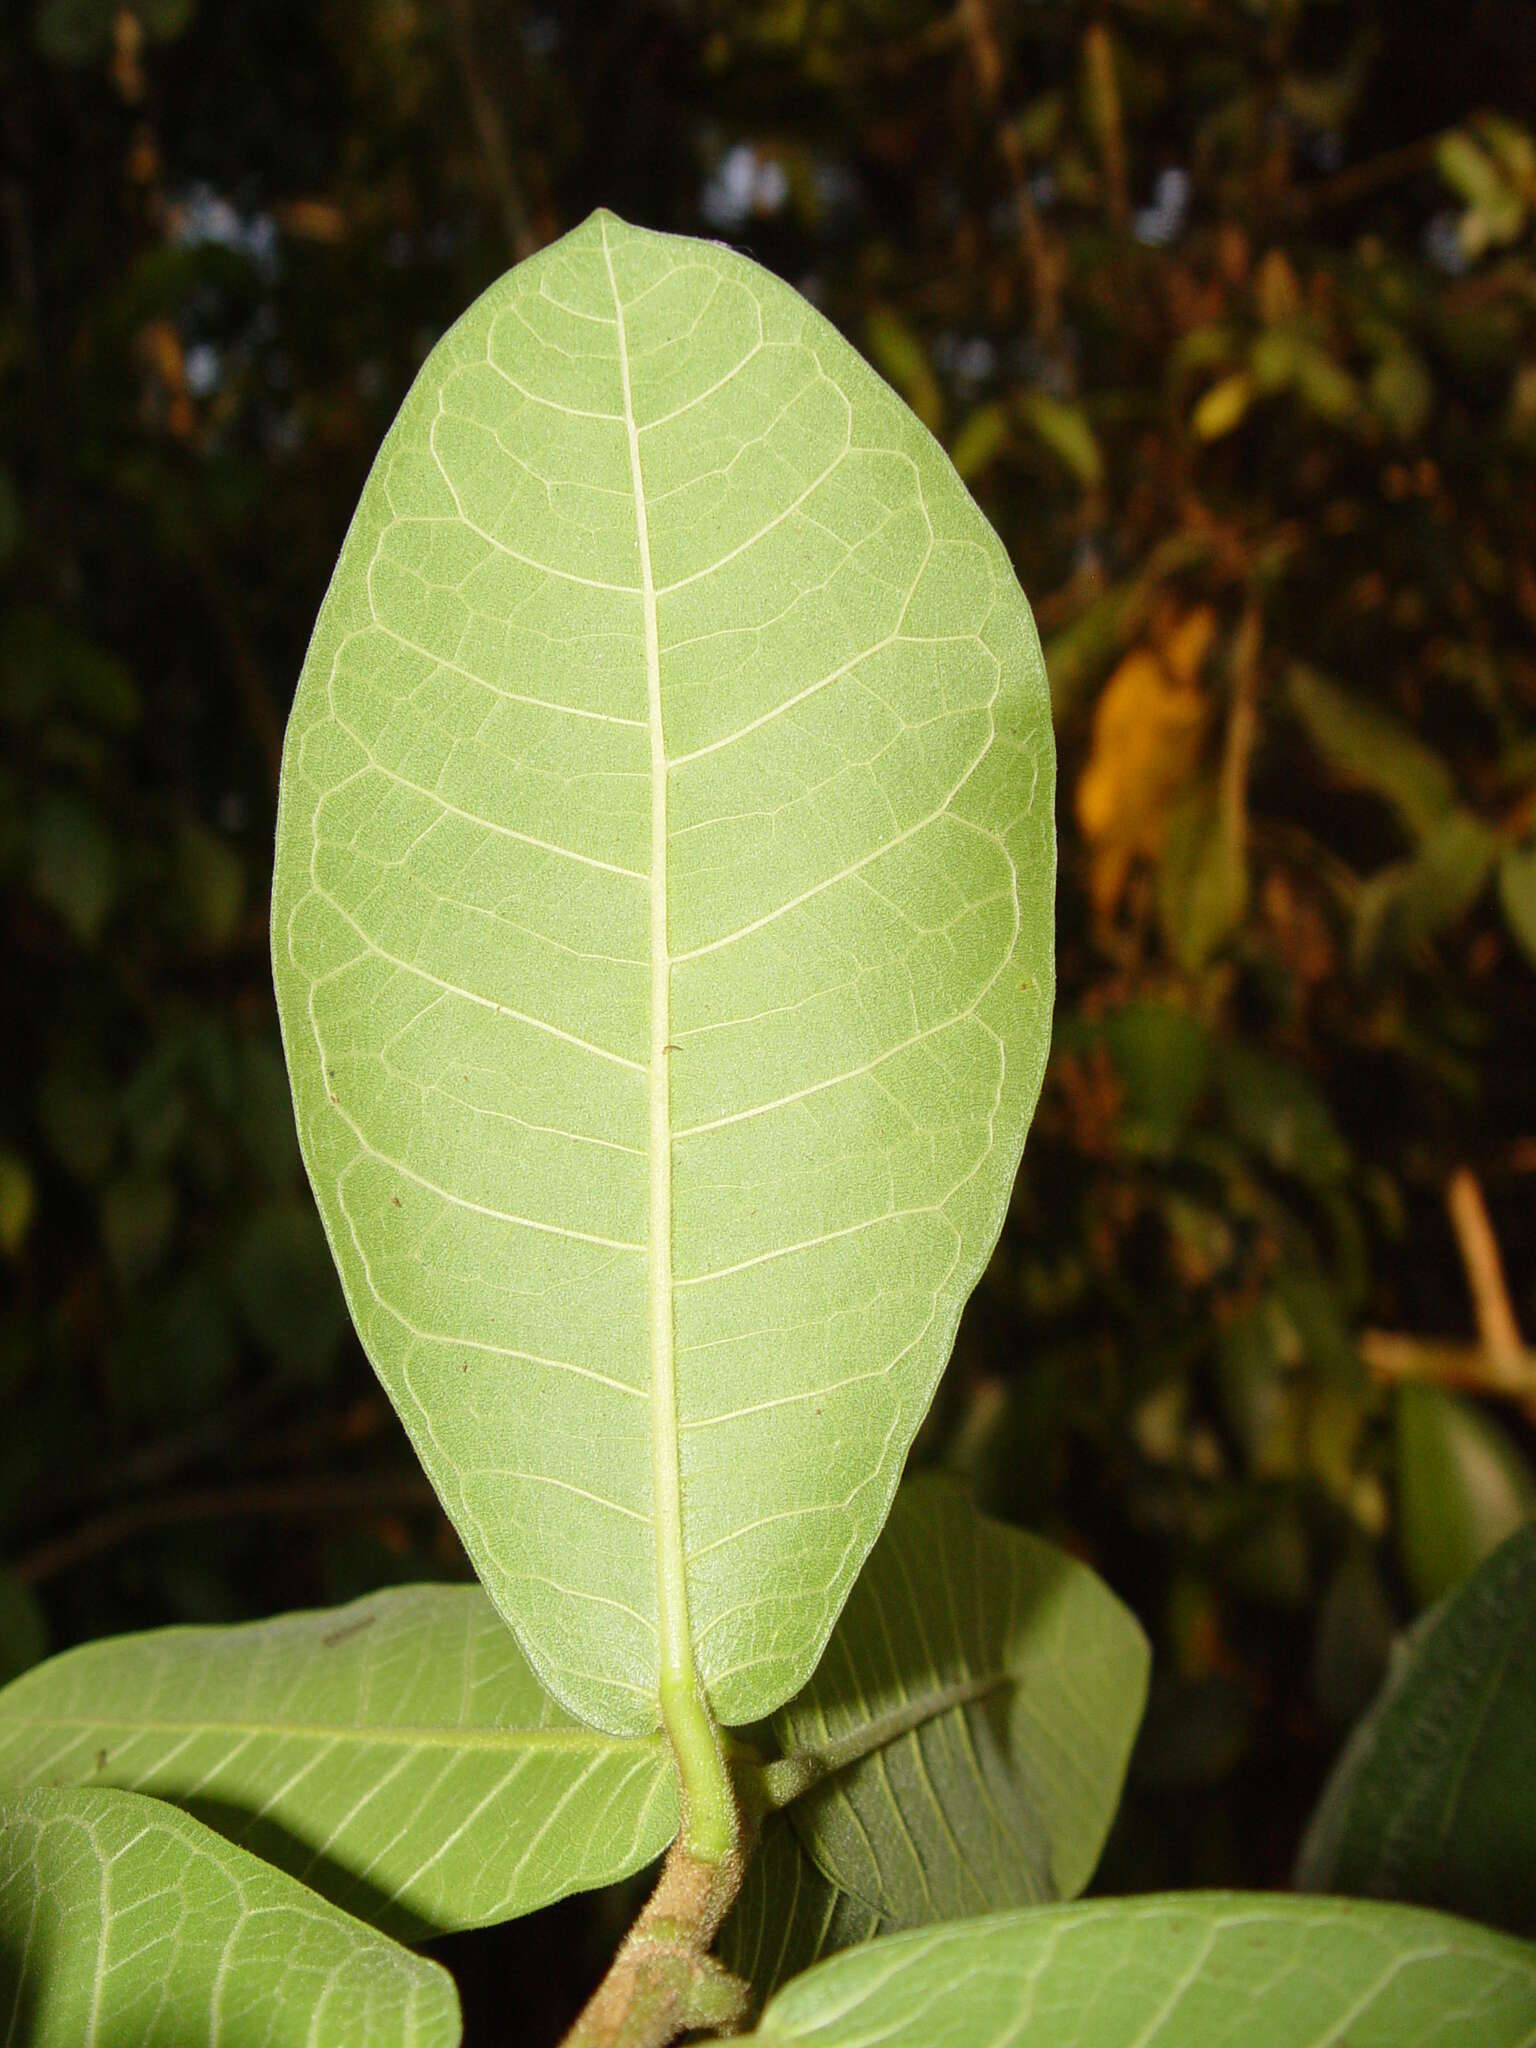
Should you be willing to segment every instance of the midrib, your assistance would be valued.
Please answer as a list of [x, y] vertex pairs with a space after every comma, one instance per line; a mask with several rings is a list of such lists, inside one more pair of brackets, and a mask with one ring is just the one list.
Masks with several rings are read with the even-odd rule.
[[683, 1532], [675, 1363], [672, 1233], [672, 1132], [669, 1075], [671, 961], [668, 928], [667, 761], [662, 710], [658, 616], [639, 437], [633, 400], [625, 318], [605, 222], [602, 231], [603, 252], [615, 309], [617, 344], [637, 534], [644, 626], [651, 781], [649, 912], [649, 998], [650, 1010], [647, 1263], [650, 1432], [662, 1711], [665, 1718], [670, 1691], [696, 1699], [698, 1690], [689, 1620]]

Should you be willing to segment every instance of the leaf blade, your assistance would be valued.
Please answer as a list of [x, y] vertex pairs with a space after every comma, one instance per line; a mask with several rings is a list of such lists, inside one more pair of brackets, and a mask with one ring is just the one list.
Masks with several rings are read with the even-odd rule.
[[195, 2040], [260, 2040], [277, 2048], [453, 2048], [461, 2038], [457, 1994], [446, 1971], [386, 1940], [177, 1810], [129, 1791], [37, 1788], [7, 1797], [0, 1840], [0, 2012], [10, 2012], [12, 2036], [41, 2048], [78, 2048], [78, 2043], [170, 2048]]
[[88, 1644], [34, 1669], [0, 1692], [0, 1778], [16, 1786], [111, 1786], [187, 1805], [232, 1840], [315, 1887], [345, 1910], [397, 1932], [444, 1931], [493, 1923], [631, 1874], [662, 1853], [678, 1819], [672, 1766], [660, 1739], [613, 1739], [572, 1723], [541, 1690], [503, 1622], [479, 1588], [428, 1585], [384, 1591], [342, 1607], [231, 1627], [175, 1628]]
[[1329, 1779], [1302, 1846], [1297, 1879], [1302, 1888], [1397, 1899], [1461, 1912], [1513, 1933], [1536, 1935], [1536, 1908], [1527, 1879], [1536, 1862], [1536, 1526], [1517, 1531], [1411, 1633], [1381, 1694], [1357, 1727]]
[[882, 1930], [878, 1913], [831, 1883], [802, 1848], [787, 1818], [769, 1815], [737, 1898], [717, 1938], [716, 1952], [724, 1963], [749, 1984], [759, 2001], [823, 1957], [870, 1941]]
[[1463, 1922], [1414, 1909], [1346, 1901], [1213, 1893], [1105, 1901], [1003, 1914], [891, 1936], [822, 1963], [775, 1996], [752, 2039], [769, 2048], [874, 2048], [966, 2048], [980, 2040], [998, 2048], [1074, 2048], [1090, 2037], [1096, 2048], [1134, 2048], [1155, 2038], [1159, 2048], [1206, 2048], [1214, 2040], [1242, 2040], [1253, 2048], [1330, 2048], [1348, 2035], [1350, 2048], [1454, 2048], [1474, 2038], [1481, 2048], [1525, 2048], [1536, 2028], [1536, 1948]]
[[954, 1482], [930, 1477], [907, 1483], [806, 1689], [775, 1717], [775, 1731], [788, 1754], [855, 1747], [883, 1717], [907, 1727], [787, 1808], [802, 1843], [827, 1878], [897, 1927], [1075, 1894], [1088, 1882], [1112, 1818], [1146, 1692], [1150, 1653], [1137, 1623], [1088, 1569], [1032, 1536], [979, 1515]]
[[[598, 217], [494, 286], [435, 351], [380, 453], [316, 629], [287, 739], [273, 911], [275, 976], [305, 1159], [359, 1332], [490, 1592], [563, 1704], [616, 1734], [654, 1728], [660, 1668], [675, 1661], [679, 1563], [697, 1675], [723, 1721], [757, 1720], [803, 1682], [883, 1517], [967, 1296], [996, 1237], [1039, 1082], [1050, 1019], [1053, 759], [1039, 643], [1005, 555], [934, 442], [818, 314], [744, 258]], [[656, 670], [665, 730], [667, 931], [656, 926]], [[675, 1456], [651, 1457], [668, 1432], [663, 1307], [675, 1346]], [[656, 1197], [659, 1153], [670, 1165], [670, 1203]], [[628, 389], [614, 336], [624, 315]], [[653, 1113], [665, 1069], [666, 1131]]]

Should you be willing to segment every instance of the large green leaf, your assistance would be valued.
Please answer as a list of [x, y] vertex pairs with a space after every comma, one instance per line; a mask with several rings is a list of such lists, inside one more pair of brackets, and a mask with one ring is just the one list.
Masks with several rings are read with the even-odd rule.
[[1063, 2048], [1324, 2048], [1527, 2048], [1536, 2037], [1536, 1948], [1447, 1917], [1401, 1907], [1343, 1901], [1212, 1893], [1091, 1903], [1002, 1914], [887, 1937], [820, 1964], [776, 1995], [750, 2039], [771, 2048]]
[[1446, 1602], [1424, 1617], [1404, 1644], [1378, 1700], [1356, 1729], [1340, 1758], [1303, 1844], [1298, 1880], [1308, 1888], [1395, 1898], [1452, 1909], [1523, 1934], [1536, 1934], [1536, 1526], [1529, 1525], [1507, 1540]]
[[429, 1585], [381, 1592], [341, 1608], [230, 1628], [175, 1628], [88, 1644], [32, 1670], [0, 1693], [0, 1780], [14, 1785], [109, 1784], [173, 1799], [362, 1917], [391, 1927], [453, 1929], [495, 1922], [632, 1873], [664, 1850], [678, 1823], [673, 1767], [660, 1737], [610, 1737], [574, 1723], [541, 1689], [504, 1623], [479, 1589]]
[[306, 1161], [361, 1336], [489, 1590], [551, 1690], [581, 1717], [622, 1734], [656, 1726], [659, 1691], [701, 1682], [726, 1722], [759, 1719], [804, 1683], [882, 1520], [971, 1288], [997, 1236], [1044, 1061], [1052, 994], [1053, 756], [1038, 640], [1005, 555], [929, 434], [793, 290], [723, 247], [638, 232], [603, 213], [492, 287], [433, 352], [379, 455], [319, 620], [286, 739], [273, 914], [277, 991]]
[[798, 1834], [825, 1875], [896, 1927], [1077, 1894], [1090, 1878], [1113, 1815], [1146, 1694], [1149, 1648], [1135, 1620], [1088, 1568], [1032, 1536], [979, 1516], [953, 1480], [929, 1478], [905, 1486], [807, 1688], [774, 1719], [783, 1749], [824, 1759], [834, 1773], [788, 1808]]
[[440, 1967], [397, 1946], [174, 1808], [125, 1790], [34, 1788], [0, 1803], [0, 2011], [8, 2041], [36, 2048], [287, 2048], [451, 2048], [461, 2037], [453, 1980]]
[[1536, 1512], [1536, 1479], [1513, 1439], [1492, 1416], [1468, 1400], [1437, 1387], [1410, 1382], [1398, 1387], [1395, 1404], [1398, 1499], [1398, 1538], [1405, 1576], [1421, 1605], [1441, 1599]]
[[786, 1816], [770, 1815], [764, 1823], [760, 1842], [747, 1868], [740, 1892], [715, 1944], [718, 1957], [749, 1984], [758, 2002], [823, 1957], [869, 1941], [883, 1930], [876, 1910], [833, 1885], [806, 1854]]

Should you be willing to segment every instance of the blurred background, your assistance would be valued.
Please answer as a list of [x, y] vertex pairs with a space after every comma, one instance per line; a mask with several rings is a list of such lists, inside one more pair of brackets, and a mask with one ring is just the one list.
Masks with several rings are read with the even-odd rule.
[[[1285, 1883], [1306, 1811], [1395, 1634], [1536, 1506], [1536, 555], [1536, 136], [1536, 8], [1521, 0], [372, 0], [16, 0], [0, 29], [0, 837], [6, 1058], [0, 1080], [0, 1664], [5, 1674], [86, 1636], [167, 1622], [237, 1619], [465, 1568], [352, 1335], [298, 1165], [269, 982], [266, 918], [279, 742], [307, 636], [369, 461], [429, 345], [494, 276], [603, 204], [642, 224], [729, 239], [812, 296], [940, 437], [1007, 545], [1045, 636], [1061, 746], [1060, 996], [1054, 1057], [1010, 1220], [916, 1457], [965, 1470], [985, 1505], [1085, 1555], [1136, 1608], [1156, 1645], [1154, 1700], [1099, 1889]], [[470, 2000], [536, 1954], [527, 2025], [549, 2032], [579, 1999], [620, 1909], [599, 1902], [449, 1949]]]

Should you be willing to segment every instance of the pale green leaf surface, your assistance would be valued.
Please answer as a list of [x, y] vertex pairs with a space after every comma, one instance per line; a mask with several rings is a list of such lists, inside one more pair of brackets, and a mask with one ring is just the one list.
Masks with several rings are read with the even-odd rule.
[[826, 1876], [895, 1925], [908, 1926], [1079, 1893], [1091, 1875], [1115, 1810], [1146, 1692], [1150, 1652], [1137, 1622], [1089, 1569], [1035, 1537], [979, 1515], [954, 1481], [929, 1476], [904, 1487], [809, 1684], [774, 1720], [784, 1751], [836, 1754], [867, 1745], [885, 1722], [892, 1738], [794, 1802], [787, 1810], [801, 1839]]
[[659, 1855], [677, 1829], [674, 1769], [660, 1737], [615, 1738], [576, 1724], [543, 1692], [506, 1625], [479, 1588], [426, 1585], [380, 1592], [335, 1610], [299, 1613], [237, 1627], [181, 1627], [90, 1643], [37, 1667], [0, 1692], [0, 1781], [16, 1785], [109, 1785], [155, 1794], [183, 1805], [360, 1916], [395, 1929], [453, 1929], [495, 1922], [628, 1875]]
[[715, 1953], [750, 1986], [759, 2001], [823, 1957], [869, 1941], [882, 1930], [879, 1915], [869, 1906], [833, 1885], [807, 1856], [786, 1816], [771, 1815], [765, 1820], [759, 1845], [748, 1865], [739, 1895], [717, 1938]]
[[1005, 554], [931, 437], [824, 320], [788, 287], [723, 247], [639, 232], [602, 213], [491, 288], [430, 356], [371, 473], [311, 645], [286, 742], [273, 908], [276, 982], [304, 1154], [358, 1329], [486, 1585], [547, 1684], [574, 1713], [621, 1734], [655, 1727], [659, 1673], [690, 1660], [724, 1722], [760, 1719], [804, 1683], [874, 1536], [1003, 1215], [1044, 1061], [1052, 997], [1053, 753], [1039, 643]]
[[0, 2014], [8, 2041], [31, 2048], [385, 2048], [452, 2048], [460, 2039], [458, 2000], [452, 1980], [439, 1966], [396, 1945], [174, 1808], [125, 1791], [33, 1788], [0, 1804]]
[[1337, 1900], [1199, 1893], [1019, 1911], [892, 1936], [820, 1964], [775, 1996], [751, 2040], [775, 2048], [1157, 2048], [1407, 2048], [1530, 2048], [1536, 2041], [1536, 1948], [1461, 1921], [1408, 1908]]
[[1536, 1934], [1536, 1526], [1529, 1525], [1508, 1539], [1440, 1606], [1424, 1617], [1400, 1649], [1382, 1693], [1356, 1729], [1337, 1764], [1303, 1843], [1297, 1881], [1306, 1888], [1393, 1898], [1449, 1908], [1522, 1934]]

